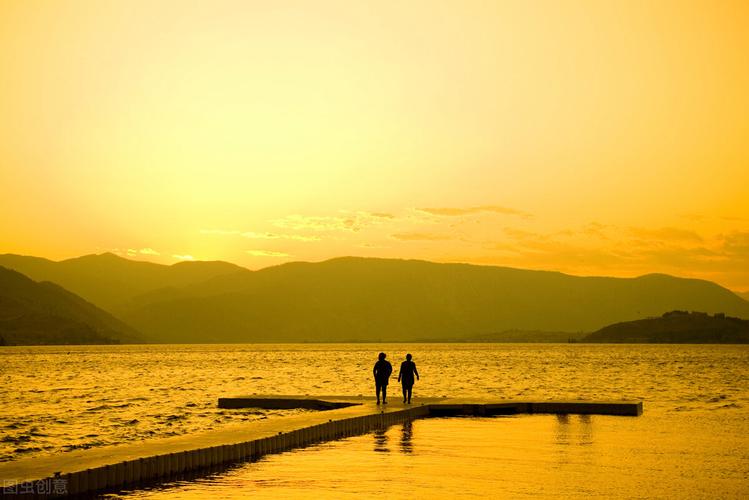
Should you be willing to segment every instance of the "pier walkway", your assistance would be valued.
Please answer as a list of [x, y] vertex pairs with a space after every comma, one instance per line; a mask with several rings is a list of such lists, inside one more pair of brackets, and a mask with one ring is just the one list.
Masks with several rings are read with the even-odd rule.
[[100, 448], [77, 451], [0, 463], [0, 496], [11, 498], [49, 498], [53, 496], [90, 496], [96, 493], [118, 490], [223, 467], [239, 462], [258, 459], [263, 456], [334, 439], [363, 434], [398, 423], [424, 417], [470, 415], [481, 416], [546, 413], [639, 416], [642, 412], [642, 402], [543, 401], [539, 402], [433, 398], [417, 398], [408, 406], [395, 397], [386, 405], [376, 405], [373, 397], [317, 396], [249, 396], [218, 399], [220, 408], [310, 409], [315, 411], [230, 426], [218, 430]]

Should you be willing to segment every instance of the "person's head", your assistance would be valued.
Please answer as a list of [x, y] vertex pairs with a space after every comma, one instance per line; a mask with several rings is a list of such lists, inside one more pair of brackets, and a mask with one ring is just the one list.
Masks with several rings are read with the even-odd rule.
[[406, 356], [406, 360], [410, 361], [412, 358], [412, 356], [409, 352]]
[[384, 360], [386, 358], [386, 354], [384, 352], [380, 352], [378, 356], [379, 361], [380, 360]]

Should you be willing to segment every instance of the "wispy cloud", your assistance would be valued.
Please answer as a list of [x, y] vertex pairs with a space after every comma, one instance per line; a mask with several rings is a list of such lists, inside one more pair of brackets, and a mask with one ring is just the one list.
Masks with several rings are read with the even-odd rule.
[[629, 229], [630, 234], [638, 238], [654, 240], [673, 241], [685, 241], [700, 242], [704, 240], [694, 231], [671, 227], [653, 228], [631, 227]]
[[357, 232], [367, 227], [380, 224], [396, 218], [393, 214], [376, 212], [357, 211], [353, 212], [342, 210], [339, 215], [329, 216], [325, 215], [321, 216], [314, 216], [295, 214], [289, 215], [282, 218], [270, 221], [276, 227], [297, 230], [308, 230], [318, 232], [333, 232], [337, 231], [352, 232]]
[[506, 227], [502, 229], [506, 235], [515, 240], [543, 239], [548, 239], [548, 235], [542, 235], [542, 234], [525, 230], [511, 227]]
[[606, 274], [609, 269], [614, 275], [628, 274], [632, 275], [659, 272], [707, 279], [738, 288], [745, 287], [749, 280], [749, 231], [733, 231], [722, 234], [704, 235], [688, 229], [670, 227], [638, 228], [592, 223], [581, 227], [547, 232], [536, 232], [515, 228], [504, 228], [499, 239], [484, 242], [483, 248], [497, 253], [493, 256], [485, 255], [474, 261], [479, 261], [544, 269], [552, 269], [579, 274]]
[[749, 231], [736, 231], [720, 236], [721, 246], [721, 250], [726, 256], [744, 264], [749, 263]]
[[375, 243], [374, 243], [365, 242], [357, 245], [357, 246], [361, 248], [372, 249], [388, 249], [392, 247]]
[[382, 212], [361, 212], [376, 218], [387, 219], [395, 219], [396, 217], [394, 214]]
[[178, 259], [178, 260], [189, 261], [194, 261], [195, 259], [196, 258], [191, 255], [187, 255], [173, 254], [172, 257]]
[[241, 233], [242, 237], [250, 239], [279, 240], [277, 239], [300, 241], [306, 242], [319, 241], [322, 239], [317, 236], [310, 236], [294, 234], [283, 234], [267, 232], [257, 233], [259, 232], [248, 232]]
[[257, 257], [271, 257], [275, 258], [290, 257], [290, 255], [286, 253], [282, 252], [262, 250], [247, 250], [246, 253], [252, 256]]
[[483, 213], [490, 213], [517, 216], [528, 218], [532, 216], [530, 213], [523, 211], [507, 207], [495, 205], [486, 205], [484, 206], [462, 207], [440, 207], [418, 208], [417, 210], [430, 214], [430, 215], [451, 217], [471, 215]]
[[[313, 215], [291, 214], [280, 218], [266, 221], [277, 228], [288, 229], [295, 231], [319, 232], [357, 232], [367, 227], [384, 224], [397, 219], [397, 215], [386, 212], [379, 212], [340, 210], [333, 215]], [[321, 241], [322, 237], [316, 235], [269, 231], [248, 231], [236, 229], [210, 228], [200, 230], [200, 234], [219, 236], [235, 236], [250, 239], [273, 240], [285, 240], [305, 242], [312, 242]]]
[[322, 240], [319, 236], [294, 234], [288, 234], [268, 232], [263, 232], [217, 229], [204, 229], [199, 232], [205, 235], [228, 236], [240, 236], [244, 238], [253, 239], [275, 240], [279, 239], [309, 242]]
[[732, 215], [710, 216], [701, 214], [693, 213], [684, 213], [679, 216], [683, 218], [693, 222], [716, 221], [716, 220], [732, 222], [745, 222], [749, 221], [749, 219], [745, 217]]
[[148, 255], [157, 256], [161, 255], [161, 253], [151, 248], [143, 248], [139, 249], [131, 248], [124, 249], [116, 248], [111, 248], [106, 250], [119, 256], [130, 257], [136, 257], [140, 255]]
[[692, 222], [698, 222], [703, 221], [709, 217], [704, 216], [706, 215], [695, 213], [684, 213], [679, 216], [681, 217], [688, 220]]
[[587, 224], [582, 228], [580, 232], [585, 235], [589, 237], [593, 237], [604, 240], [609, 240], [610, 238], [608, 231], [611, 228], [608, 226], [594, 221]]
[[391, 235], [391, 238], [402, 241], [438, 241], [449, 240], [453, 238], [448, 235], [430, 233], [408, 232], [403, 233], [396, 233]]
[[295, 214], [278, 219], [272, 221], [272, 224], [277, 227], [298, 230], [325, 231], [358, 231], [355, 220], [350, 218], [323, 216], [306, 216]]

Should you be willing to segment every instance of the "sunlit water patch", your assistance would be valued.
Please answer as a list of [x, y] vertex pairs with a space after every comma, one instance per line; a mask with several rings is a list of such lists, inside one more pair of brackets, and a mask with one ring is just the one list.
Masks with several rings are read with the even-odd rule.
[[[524, 416], [497, 418], [435, 418], [415, 421], [370, 434], [275, 455], [197, 480], [171, 483], [120, 494], [115, 497], [140, 499], [183, 498], [285, 498], [378, 497], [441, 498], [474, 497], [510, 498], [523, 496], [562, 498], [727, 498], [749, 495], [749, 434], [703, 433], [700, 422], [692, 425], [675, 415], [667, 419], [593, 416]], [[710, 425], [720, 425], [720, 419], [710, 418]]]

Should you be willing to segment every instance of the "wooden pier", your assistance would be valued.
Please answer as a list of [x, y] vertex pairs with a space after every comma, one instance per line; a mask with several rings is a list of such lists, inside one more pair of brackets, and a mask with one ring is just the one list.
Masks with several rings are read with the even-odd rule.
[[543, 401], [539, 402], [433, 398], [419, 398], [407, 406], [394, 397], [387, 405], [376, 405], [373, 397], [317, 396], [249, 396], [218, 399], [220, 408], [311, 409], [316, 411], [231, 426], [218, 430], [107, 447], [77, 451], [0, 463], [0, 496], [11, 498], [45, 498], [65, 496], [89, 497], [96, 493], [115, 491], [225, 467], [238, 462], [255, 460], [263, 456], [326, 441], [368, 433], [398, 423], [431, 416], [482, 416], [544, 413], [634, 416], [642, 415], [642, 402]]

